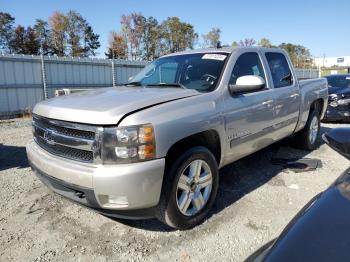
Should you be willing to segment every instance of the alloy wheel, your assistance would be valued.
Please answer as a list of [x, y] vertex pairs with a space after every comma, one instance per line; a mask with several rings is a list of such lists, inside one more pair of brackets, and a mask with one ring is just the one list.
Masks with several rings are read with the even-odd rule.
[[180, 176], [177, 186], [176, 195], [176, 200], [178, 208], [183, 215], [190, 216], [194, 216], [203, 209], [209, 200], [212, 188], [213, 181], [212, 177], [212, 173], [208, 164], [203, 160], [194, 160], [186, 167]]

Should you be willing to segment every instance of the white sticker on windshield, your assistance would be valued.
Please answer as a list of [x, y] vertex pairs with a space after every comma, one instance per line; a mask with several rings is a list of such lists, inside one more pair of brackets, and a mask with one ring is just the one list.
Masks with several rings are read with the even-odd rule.
[[350, 77], [346, 77], [346, 80], [350, 80]]
[[228, 56], [221, 54], [206, 54], [202, 56], [202, 59], [207, 59], [218, 60], [222, 61], [226, 59], [225, 58]]

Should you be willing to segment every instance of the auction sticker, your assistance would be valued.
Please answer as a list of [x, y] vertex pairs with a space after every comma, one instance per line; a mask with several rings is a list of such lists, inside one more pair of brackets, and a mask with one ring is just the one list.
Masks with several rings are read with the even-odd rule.
[[226, 59], [225, 58], [228, 56], [221, 54], [206, 54], [202, 56], [202, 59], [207, 59], [218, 60], [222, 61]]

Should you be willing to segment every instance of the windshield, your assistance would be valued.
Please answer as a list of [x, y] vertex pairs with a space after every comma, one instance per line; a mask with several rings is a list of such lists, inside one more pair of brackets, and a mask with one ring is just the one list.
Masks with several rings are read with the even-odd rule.
[[126, 85], [132, 86], [139, 85], [149, 87], [155, 86], [170, 87], [183, 87], [189, 89], [194, 89], [203, 92], [208, 92], [214, 90], [218, 82], [226, 60], [229, 55], [226, 53], [196, 53], [198, 54], [178, 55], [170, 56], [158, 59], [147, 65], [144, 69], [131, 79], [129, 81]]
[[339, 76], [327, 76], [328, 84], [330, 87], [335, 87], [346, 88], [350, 87], [350, 75], [343, 75]]

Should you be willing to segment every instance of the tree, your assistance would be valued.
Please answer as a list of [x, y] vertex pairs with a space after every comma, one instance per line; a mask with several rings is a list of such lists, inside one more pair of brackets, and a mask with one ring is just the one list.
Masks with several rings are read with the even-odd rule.
[[86, 22], [85, 21], [82, 16], [75, 11], [70, 10], [67, 14], [66, 19], [67, 46], [69, 55], [74, 57], [77, 56], [83, 56], [84, 50], [82, 46], [81, 45], [81, 39], [83, 38], [84, 26]]
[[261, 38], [261, 39], [258, 44], [259, 46], [269, 48], [275, 47], [276, 46], [272, 45], [271, 41], [269, 39], [265, 38]]
[[244, 40], [240, 40], [238, 44], [238, 46], [245, 47], [250, 47], [255, 45], [256, 43], [256, 41], [252, 38], [245, 38]]
[[14, 37], [12, 41], [11, 42], [11, 47], [14, 53], [21, 54], [37, 55], [39, 52], [40, 46], [39, 41], [33, 28], [29, 27], [28, 26], [26, 30], [23, 26], [19, 25], [18, 25], [15, 30]]
[[149, 61], [159, 57], [159, 56], [174, 52], [181, 51], [188, 49], [192, 49], [198, 37], [192, 25], [181, 21], [178, 17], [168, 17], [166, 20], [159, 24], [157, 20], [153, 17], [146, 18], [140, 13], [132, 13], [127, 15], [123, 15], [120, 22], [122, 28], [121, 33], [116, 34], [115, 32], [111, 35], [107, 52], [105, 53], [107, 57], [112, 57], [113, 54], [118, 55], [113, 50], [120, 49], [112, 47], [115, 45], [123, 47], [126, 42], [126, 50], [127, 58], [133, 60], [137, 60], [141, 59]]
[[127, 41], [128, 47], [128, 54], [130, 59], [135, 60], [136, 60], [141, 57], [141, 42], [144, 31], [145, 19], [142, 15], [141, 13], [132, 13], [129, 15], [123, 15], [121, 19], [122, 31]]
[[202, 36], [204, 44], [204, 47], [217, 47], [217, 46], [220, 41], [221, 30], [218, 28], [212, 28], [207, 34], [203, 35]]
[[50, 33], [50, 46], [53, 53], [59, 56], [69, 55], [75, 57], [86, 57], [92, 55], [96, 55], [95, 50], [100, 47], [99, 36], [98, 34], [95, 34], [92, 28], [84, 18], [78, 12], [71, 10], [65, 16], [63, 13], [57, 12], [53, 13], [53, 15], [49, 17]]
[[99, 35], [94, 33], [92, 28], [90, 25], [86, 24], [85, 26], [84, 33], [84, 56], [90, 56], [90, 55], [94, 56], [96, 55], [96, 51], [101, 45], [99, 41]]
[[49, 18], [49, 24], [51, 28], [51, 44], [53, 51], [53, 53], [57, 55], [58, 56], [64, 56], [67, 47], [66, 44], [67, 37], [66, 33], [67, 29], [67, 19], [65, 15], [63, 13], [56, 11]]
[[42, 50], [41, 50], [43, 55], [47, 55], [52, 54], [51, 42], [50, 36], [51, 32], [49, 28], [49, 26], [47, 22], [41, 19], [37, 19], [35, 23], [34, 28], [37, 38], [42, 48]]
[[40, 46], [40, 42], [35, 31], [31, 26], [27, 27], [25, 34], [25, 54], [37, 55], [39, 54]]
[[198, 39], [198, 35], [194, 31], [193, 25], [183, 22], [177, 17], [169, 17], [164, 21], [163, 21], [160, 27], [161, 33], [161, 53], [163, 54], [176, 52], [181, 51], [188, 49], [193, 49], [196, 40]]
[[307, 48], [301, 45], [297, 45], [290, 43], [283, 43], [279, 45], [279, 47], [287, 51], [288, 54], [291, 59], [293, 64], [295, 67], [304, 68], [308, 68], [312, 67], [312, 60], [310, 52]]
[[115, 32], [111, 32], [110, 34], [108, 51], [104, 54], [110, 59], [114, 58], [121, 59], [126, 59], [127, 57], [127, 44], [126, 40], [122, 34], [120, 33]]
[[25, 52], [25, 29], [23, 26], [19, 25], [15, 28], [13, 39], [11, 42], [11, 48], [14, 53], [20, 54], [24, 54]]
[[9, 13], [0, 12], [0, 51], [4, 52], [5, 53], [12, 53], [11, 43], [13, 39], [14, 35], [14, 29], [13, 25], [15, 20], [14, 16], [13, 18]]
[[233, 41], [232, 46], [233, 47], [238, 47], [240, 45], [235, 41]]
[[159, 25], [157, 20], [153, 17], [148, 17], [145, 21], [144, 28], [143, 37], [142, 35], [143, 51], [143, 59], [149, 61], [153, 60], [158, 57], [159, 57], [159, 52], [160, 31]]

